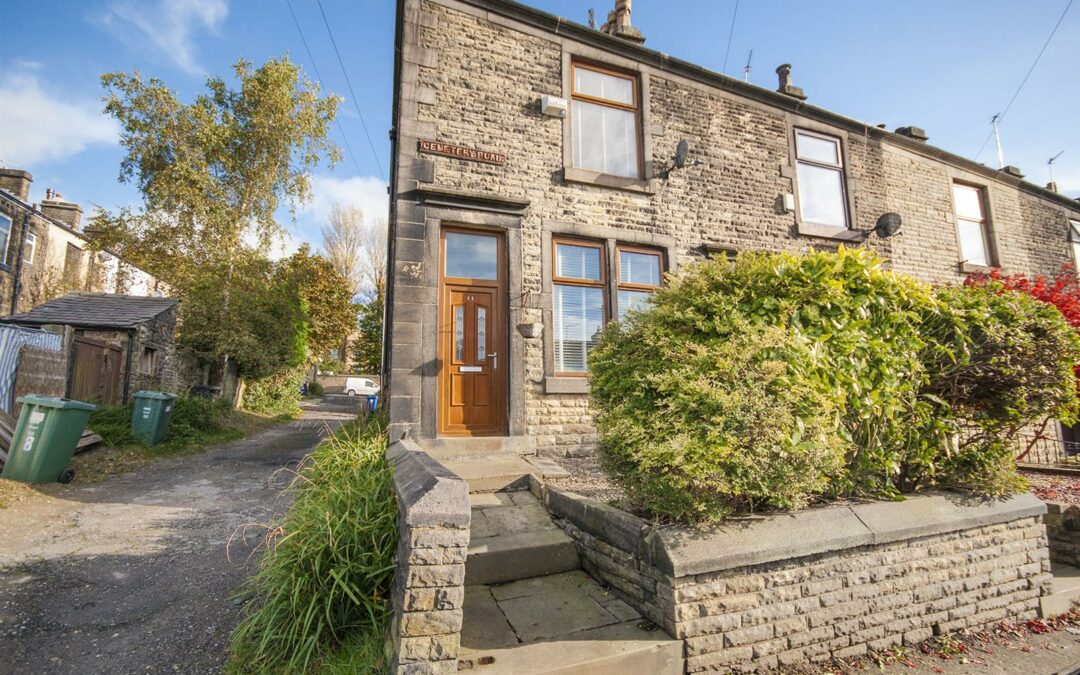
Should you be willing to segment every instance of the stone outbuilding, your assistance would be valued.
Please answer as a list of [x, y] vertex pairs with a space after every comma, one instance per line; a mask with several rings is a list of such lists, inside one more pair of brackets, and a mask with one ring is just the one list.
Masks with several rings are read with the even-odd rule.
[[597, 441], [588, 403], [588, 356], [596, 331], [642, 303], [672, 269], [703, 257], [748, 250], [834, 249], [841, 244], [873, 248], [895, 269], [931, 283], [961, 283], [967, 275], [997, 267], [1028, 274], [1053, 274], [1074, 258], [1074, 241], [1080, 231], [1080, 202], [1025, 180], [1015, 167], [994, 169], [935, 147], [917, 125], [888, 130], [813, 105], [813, 93], [796, 86], [798, 68], [781, 64], [776, 89], [747, 83], [643, 46], [648, 32], [632, 27], [629, 2], [621, 0], [599, 31], [517, 3], [500, 0], [400, 0], [398, 15], [394, 98], [385, 369], [392, 439], [408, 436], [423, 445], [461, 442], [447, 439], [486, 436], [492, 446], [558, 455], [589, 453]]
[[177, 299], [82, 292], [68, 294], [27, 311], [0, 320], [6, 323], [63, 332], [71, 341], [67, 381], [67, 394], [72, 398], [118, 404], [127, 402], [132, 392], [144, 389], [175, 391], [184, 390], [188, 384], [182, 357], [174, 338], [179, 305]]

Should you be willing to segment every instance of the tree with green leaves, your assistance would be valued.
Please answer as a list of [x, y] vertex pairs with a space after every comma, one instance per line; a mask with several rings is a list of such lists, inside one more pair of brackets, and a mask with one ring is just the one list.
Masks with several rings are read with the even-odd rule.
[[311, 360], [319, 361], [326, 357], [331, 349], [339, 348], [346, 336], [353, 330], [357, 323], [358, 306], [352, 302], [352, 294], [348, 279], [338, 272], [327, 258], [312, 254], [306, 243], [294, 254], [280, 263], [279, 276], [295, 287], [297, 295], [304, 309], [307, 327], [307, 344]]
[[[207, 92], [184, 104], [160, 79], [144, 79], [139, 72], [103, 74], [105, 112], [121, 124], [121, 144], [127, 153], [120, 167], [120, 181], [137, 185], [144, 199], [141, 211], [97, 212], [88, 228], [98, 247], [110, 247], [173, 286], [184, 302], [181, 337], [197, 345], [200, 352], [226, 360], [247, 340], [236, 329], [256, 303], [248, 296], [248, 265], [266, 257], [266, 251], [283, 233], [274, 215], [283, 203], [293, 208], [310, 197], [309, 171], [325, 158], [334, 163], [339, 154], [326, 135], [340, 100], [322, 95], [317, 85], [303, 78], [298, 67], [286, 58], [272, 59], [257, 68], [242, 59], [234, 66], [235, 87], [218, 76], [207, 80]], [[192, 316], [197, 303], [204, 320]], [[242, 372], [252, 366], [237, 360]]]
[[382, 352], [384, 309], [384, 294], [381, 290], [370, 302], [359, 305], [359, 321], [358, 325], [359, 333], [353, 344], [353, 358], [360, 373], [373, 374], [380, 372], [382, 360]]

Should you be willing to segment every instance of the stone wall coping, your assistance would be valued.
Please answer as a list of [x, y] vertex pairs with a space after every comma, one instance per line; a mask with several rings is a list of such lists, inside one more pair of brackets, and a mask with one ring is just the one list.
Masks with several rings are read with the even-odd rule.
[[550, 487], [545, 490], [545, 504], [552, 513], [588, 533], [624, 551], [639, 556], [664, 573], [676, 578], [827, 553], [856, 547], [876, 545], [986, 526], [1046, 514], [1047, 506], [1030, 492], [994, 499], [954, 493], [930, 493], [912, 496], [902, 501], [875, 502], [835, 505], [795, 512], [731, 518], [716, 524], [701, 526], [659, 526], [595, 500]]
[[411, 527], [431, 527], [461, 529], [468, 529], [471, 521], [471, 511], [468, 486], [466, 482], [419, 448], [412, 440], [404, 439], [391, 444], [387, 450], [387, 457], [394, 472], [393, 478], [399, 511], [403, 514], [405, 524]]

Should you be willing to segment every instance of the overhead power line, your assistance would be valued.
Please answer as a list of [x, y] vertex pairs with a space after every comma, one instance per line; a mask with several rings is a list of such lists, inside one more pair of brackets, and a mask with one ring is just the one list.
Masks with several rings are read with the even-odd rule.
[[739, 0], [736, 0], [731, 22], [724, 60], [722, 73], [726, 75], [729, 55], [739, 6]]
[[358, 100], [354, 91], [342, 58], [334, 37], [324, 10], [320, 0], [316, 0], [331, 42], [346, 81], [354, 106], [359, 117], [372, 154], [378, 168], [380, 176], [385, 183], [386, 177], [380, 162], [362, 113], [358, 104]]
[[[351, 161], [358, 176], [361, 180], [361, 186], [369, 202], [375, 204], [363, 180], [363, 173], [359, 166], [354, 152], [351, 147], [348, 137], [340, 123], [340, 119], [335, 116], [334, 120], [345, 145]], [[287, 5], [315, 75], [320, 87], [325, 88], [322, 78], [300, 25], [296, 15], [291, 4], [291, 0], [286, 0]]]
[[[1001, 113], [995, 116], [997, 126], [999, 126], [1015, 101], [1042, 57], [1047, 48], [1070, 9], [1073, 4], [1074, 0], [1069, 1], [1037, 55], [1035, 59], [1026, 73], [1004, 109]], [[986, 138], [980, 147], [974, 158], [977, 160], [989, 142], [994, 136], [995, 127]]]

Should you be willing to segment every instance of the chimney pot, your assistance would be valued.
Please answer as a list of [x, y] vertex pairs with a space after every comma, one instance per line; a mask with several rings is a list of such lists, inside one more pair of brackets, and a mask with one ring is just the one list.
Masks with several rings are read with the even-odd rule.
[[925, 142], [928, 140], [928, 136], [923, 128], [912, 126], [907, 126], [903, 127], [898, 127], [894, 132], [898, 134], [921, 142]]
[[802, 89], [802, 88], [794, 86], [791, 82], [791, 70], [792, 68], [790, 64], [782, 64], [775, 70], [779, 77], [779, 85], [778, 92], [797, 99], [801, 101], [807, 98]]
[[638, 44], [644, 44], [645, 38], [643, 34], [631, 25], [631, 0], [615, 0], [615, 9], [608, 13], [606, 22], [601, 26], [600, 31], [619, 38]]

